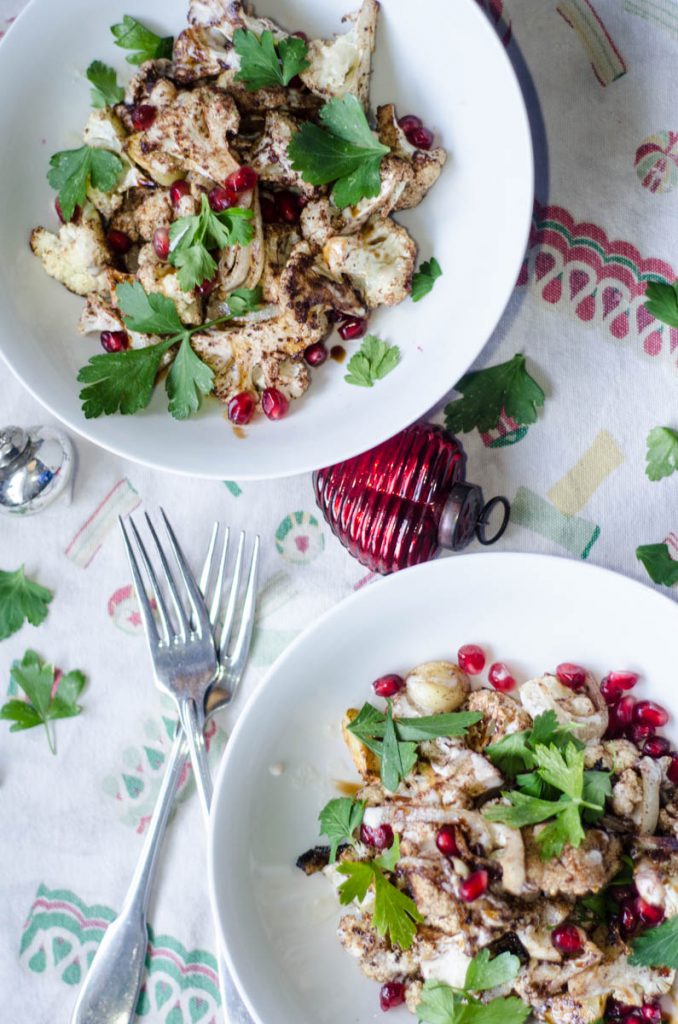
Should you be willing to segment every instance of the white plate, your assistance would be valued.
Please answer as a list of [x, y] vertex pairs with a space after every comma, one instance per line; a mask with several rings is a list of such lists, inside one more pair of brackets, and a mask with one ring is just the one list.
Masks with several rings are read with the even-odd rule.
[[[224, 417], [225, 407], [211, 399], [197, 418], [179, 424], [166, 413], [167, 399], [161, 387], [147, 413], [85, 421], [80, 408], [76, 371], [100, 350], [97, 337], [82, 338], [75, 330], [82, 302], [46, 276], [28, 248], [29, 231], [38, 223], [57, 228], [52, 192], [44, 178], [53, 152], [78, 146], [88, 111], [89, 87], [82, 74], [94, 57], [116, 66], [125, 82], [131, 72], [108, 29], [128, 11], [166, 33], [178, 32], [185, 24], [187, 0], [113, 0], [105, 4], [84, 0], [32, 0], [0, 46], [0, 138], [5, 139], [0, 156], [0, 352], [29, 390], [68, 426], [102, 446], [131, 459], [164, 469], [205, 477], [245, 479], [286, 476], [326, 465], [361, 452], [397, 432], [432, 407], [471, 364], [495, 327], [514, 286], [525, 247], [532, 202], [533, 172], [529, 127], [520, 90], [504, 49], [474, 0], [426, 0], [425, 17], [413, 16], [412, 0], [384, 0], [375, 63], [372, 105], [395, 99], [400, 113], [417, 112], [432, 126], [451, 156], [443, 176], [424, 204], [401, 218], [420, 245], [422, 260], [435, 253], [446, 274], [429, 297], [416, 306], [410, 302], [373, 316], [371, 329], [402, 349], [402, 365], [374, 389], [351, 387], [342, 380], [346, 369], [331, 361], [316, 373], [311, 389], [282, 422], [259, 421], [239, 440]], [[360, 0], [257, 0], [257, 10], [312, 35], [336, 32], [342, 15]]]
[[[612, 668], [628, 668], [643, 674], [637, 693], [674, 706], [678, 626], [678, 609], [672, 601], [633, 581], [600, 568], [539, 555], [489, 554], [457, 556], [400, 572], [362, 590], [327, 614], [288, 649], [249, 701], [228, 744], [215, 789], [209, 846], [209, 881], [224, 950], [244, 999], [258, 1024], [362, 1024], [383, 1019], [378, 1003], [379, 986], [363, 977], [355, 961], [342, 949], [334, 932], [339, 913], [329, 882], [319, 875], [308, 878], [294, 866], [297, 855], [319, 842], [317, 815], [327, 800], [339, 795], [334, 780], [356, 780], [356, 772], [340, 738], [338, 724], [346, 707], [359, 706], [371, 697], [370, 682], [386, 672], [404, 672], [425, 660], [454, 658], [461, 643], [481, 643], [491, 659], [505, 660], [522, 680], [571, 659], [601, 673]], [[389, 1012], [389, 1024], [413, 1020], [404, 1009]], [[271, 766], [284, 766], [282, 774], [271, 774]]]

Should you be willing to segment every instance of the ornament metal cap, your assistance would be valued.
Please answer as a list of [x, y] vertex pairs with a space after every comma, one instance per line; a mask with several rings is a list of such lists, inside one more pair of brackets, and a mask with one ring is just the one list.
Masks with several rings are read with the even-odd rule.
[[74, 463], [74, 451], [69, 438], [61, 432], [48, 427], [35, 427], [27, 429], [12, 425], [0, 429], [0, 513], [12, 515], [28, 515], [38, 513], [62, 493], [70, 480]]
[[[444, 507], [439, 526], [438, 541], [441, 547], [455, 551], [463, 550], [475, 536], [482, 545], [489, 546], [498, 541], [504, 533], [508, 525], [510, 514], [510, 504], [505, 496], [495, 496], [485, 504], [482, 489], [477, 485], [464, 482], [459, 482], [453, 485]], [[503, 512], [501, 521], [493, 534], [488, 536], [487, 531], [493, 511], [500, 506]]]

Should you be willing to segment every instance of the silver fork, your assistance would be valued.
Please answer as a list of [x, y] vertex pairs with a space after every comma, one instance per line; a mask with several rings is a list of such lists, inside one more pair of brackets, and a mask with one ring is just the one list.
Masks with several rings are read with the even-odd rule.
[[[138, 863], [119, 915], [108, 927], [90, 967], [71, 1018], [71, 1024], [129, 1024], [133, 1019], [144, 975], [147, 944], [147, 911], [160, 849], [177, 787], [188, 755], [188, 749], [182, 729], [178, 727], [163, 780]], [[233, 700], [245, 668], [255, 619], [256, 587], [260, 541], [255, 538], [242, 602], [238, 598], [244, 565], [245, 534], [241, 533], [222, 624], [218, 637], [219, 672], [208, 692], [205, 704], [205, 718], [210, 717]], [[221, 554], [215, 571], [215, 557], [219, 536], [219, 525], [215, 522], [200, 579], [200, 590], [209, 604], [211, 626], [215, 635], [218, 631], [230, 532], [225, 531]], [[251, 1022], [217, 950], [223, 1004], [231, 1021]], [[234, 634], [234, 625], [239, 617], [240, 623]]]

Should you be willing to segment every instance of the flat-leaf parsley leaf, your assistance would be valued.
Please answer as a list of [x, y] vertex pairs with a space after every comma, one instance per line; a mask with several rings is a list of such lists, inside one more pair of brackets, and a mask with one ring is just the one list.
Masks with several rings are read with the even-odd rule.
[[419, 268], [414, 274], [412, 280], [411, 297], [413, 302], [417, 302], [432, 291], [436, 280], [442, 276], [442, 270], [438, 261], [433, 257], [428, 261], [422, 263]]
[[41, 624], [48, 614], [48, 606], [53, 596], [50, 591], [27, 577], [23, 567], [13, 572], [0, 570], [0, 641], [5, 639], [20, 629], [26, 620], [35, 627]]
[[124, 89], [118, 85], [115, 69], [95, 59], [89, 66], [86, 73], [87, 78], [92, 85], [91, 94], [91, 102], [93, 107], [100, 109], [120, 103], [124, 97]]
[[672, 558], [666, 543], [655, 543], [657, 544], [641, 545], [636, 550], [636, 557], [642, 563], [653, 582], [661, 585], [672, 586], [678, 583], [678, 560]]
[[629, 960], [629, 964], [655, 967], [666, 967], [678, 970], [678, 917], [674, 916], [660, 925], [647, 931], [632, 942], [632, 950]]
[[370, 128], [361, 104], [355, 96], [349, 94], [330, 101], [321, 108], [319, 115], [322, 127], [309, 122], [305, 123], [289, 142], [288, 151], [293, 169], [299, 171], [306, 182], [315, 185], [334, 183], [332, 199], [337, 207], [343, 208], [355, 205], [362, 199], [378, 196], [381, 188], [380, 166], [383, 158], [391, 150], [379, 141]]
[[517, 353], [511, 360], [495, 366], [466, 374], [454, 387], [465, 396], [448, 404], [445, 409], [446, 428], [453, 433], [470, 432], [475, 428], [482, 433], [495, 428], [503, 411], [520, 425], [536, 423], [538, 407], [543, 406], [545, 397], [542, 389], [526, 370], [525, 357]]
[[307, 56], [308, 46], [306, 40], [300, 37], [287, 36], [276, 43], [271, 32], [266, 30], [259, 36], [251, 30], [238, 28], [233, 35], [233, 46], [240, 59], [240, 69], [234, 79], [244, 83], [248, 91], [253, 91], [270, 86], [288, 86], [292, 79], [310, 66]]
[[646, 287], [645, 296], [646, 300], [645, 307], [653, 316], [672, 327], [678, 327], [678, 279], [670, 284], [662, 282], [649, 282]]
[[333, 799], [327, 803], [320, 813], [319, 818], [321, 829], [321, 834], [326, 834], [330, 842], [330, 864], [335, 861], [338, 846], [344, 843], [353, 843], [355, 832], [362, 822], [366, 804], [347, 797]]
[[678, 432], [667, 427], [654, 427], [647, 436], [646, 474], [650, 480], [657, 481], [670, 475], [678, 469]]
[[11, 679], [14, 685], [23, 690], [29, 701], [13, 698], [0, 709], [0, 719], [12, 721], [11, 732], [21, 731], [41, 725], [45, 727], [51, 752], [56, 753], [51, 731], [48, 723], [53, 720], [77, 716], [82, 709], [77, 700], [86, 682], [84, 674], [77, 670], [61, 675], [57, 684], [55, 667], [43, 662], [33, 650], [27, 650], [21, 662], [15, 661], [11, 669]]
[[49, 184], [58, 191], [58, 198], [64, 220], [70, 220], [77, 206], [83, 204], [86, 199], [88, 184], [104, 193], [112, 192], [118, 182], [123, 166], [118, 156], [104, 149], [84, 145], [78, 149], [58, 152], [51, 157], [48, 178]]
[[138, 65], [150, 60], [166, 58], [171, 60], [173, 49], [173, 37], [160, 37], [141, 23], [129, 15], [125, 15], [122, 22], [110, 27], [117, 46], [132, 51], [125, 59], [131, 64]]
[[252, 210], [234, 207], [218, 213], [211, 209], [207, 197], [202, 195], [200, 214], [182, 217], [175, 221], [170, 228], [170, 249], [169, 262], [178, 269], [178, 281], [182, 290], [191, 291], [206, 280], [211, 280], [217, 270], [217, 264], [209, 251], [235, 245], [246, 246], [251, 242], [254, 234]]
[[347, 383], [363, 387], [372, 387], [376, 381], [382, 379], [396, 367], [400, 359], [400, 349], [396, 346], [390, 345], [372, 334], [365, 336], [360, 350], [352, 356], [347, 365], [348, 372], [344, 378]]

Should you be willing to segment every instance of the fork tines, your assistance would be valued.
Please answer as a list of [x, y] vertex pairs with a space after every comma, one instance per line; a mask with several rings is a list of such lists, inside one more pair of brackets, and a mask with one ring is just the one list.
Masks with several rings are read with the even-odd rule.
[[[245, 566], [246, 534], [242, 530], [238, 538], [234, 564], [227, 593], [225, 593], [224, 580], [231, 536], [228, 526], [224, 528], [221, 540], [221, 554], [217, 557], [222, 525], [217, 522], [213, 527], [206, 559], [200, 581], [200, 589], [204, 595], [215, 636], [215, 641], [222, 665], [235, 672], [241, 668], [248, 654], [255, 617], [256, 590], [260, 545], [260, 537], [256, 535], [253, 543], [248, 567]], [[244, 588], [240, 586], [245, 576]], [[234, 629], [238, 619], [238, 629]]]

